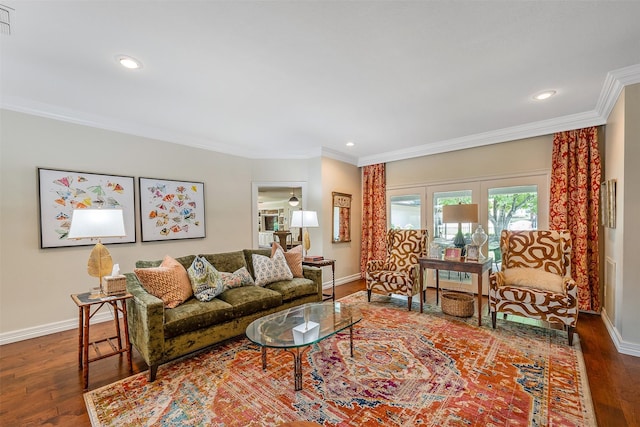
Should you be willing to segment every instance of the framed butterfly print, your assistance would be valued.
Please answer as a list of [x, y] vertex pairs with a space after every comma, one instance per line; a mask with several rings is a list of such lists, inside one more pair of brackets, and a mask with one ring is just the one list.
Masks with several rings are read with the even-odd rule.
[[140, 197], [140, 214], [142, 242], [168, 240], [202, 238], [206, 237], [204, 193], [204, 183], [139, 177]]
[[67, 239], [72, 215], [74, 209], [91, 208], [119, 208], [123, 209], [126, 236], [121, 238], [107, 238], [101, 239], [103, 244], [119, 243], [131, 243], [136, 241], [135, 216], [135, 182], [133, 177], [41, 168], [37, 168], [39, 196], [40, 248], [48, 248], [95, 245], [96, 242], [88, 239], [76, 240]]

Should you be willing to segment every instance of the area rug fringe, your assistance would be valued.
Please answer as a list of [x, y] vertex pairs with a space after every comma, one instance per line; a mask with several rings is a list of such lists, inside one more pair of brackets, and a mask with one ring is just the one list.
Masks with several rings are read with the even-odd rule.
[[146, 371], [84, 394], [91, 423], [95, 427], [121, 426], [276, 426], [285, 422], [305, 420], [328, 426], [588, 426], [596, 424], [579, 338], [574, 340], [574, 347], [566, 346], [566, 332], [502, 319], [494, 331], [487, 318], [479, 328], [475, 317], [465, 319], [444, 315], [437, 306], [426, 305], [425, 314], [406, 310], [406, 300], [376, 296], [368, 304], [365, 291], [343, 298], [341, 302], [359, 305], [364, 318], [354, 329], [354, 357], [349, 357], [349, 335], [339, 334], [311, 347], [303, 361], [303, 391], [294, 392], [293, 357], [285, 351], [269, 350], [267, 370], [262, 370], [259, 349], [244, 337], [161, 366], [156, 381], [149, 384]]

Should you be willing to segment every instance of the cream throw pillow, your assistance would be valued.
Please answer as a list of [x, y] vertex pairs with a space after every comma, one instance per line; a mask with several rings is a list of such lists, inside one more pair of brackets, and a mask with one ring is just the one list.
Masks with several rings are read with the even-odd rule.
[[521, 267], [503, 270], [506, 286], [514, 286], [525, 287], [557, 293], [564, 293], [563, 281], [563, 277], [553, 273], [538, 269]]
[[252, 259], [255, 276], [255, 282], [257, 286], [264, 286], [271, 283], [282, 280], [291, 280], [293, 275], [287, 263], [282, 249], [277, 249], [271, 259], [263, 255], [253, 254]]
[[294, 277], [304, 278], [303, 271], [302, 263], [303, 255], [303, 251], [302, 244], [294, 247], [288, 251], [284, 252], [280, 244], [276, 242], [273, 242], [271, 256], [275, 254], [276, 250], [280, 249], [284, 254], [287, 263]]

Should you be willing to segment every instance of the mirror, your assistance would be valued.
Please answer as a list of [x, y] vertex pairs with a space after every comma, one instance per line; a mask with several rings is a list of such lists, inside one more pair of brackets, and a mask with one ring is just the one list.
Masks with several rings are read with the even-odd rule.
[[350, 229], [351, 219], [351, 203], [352, 195], [343, 193], [332, 192], [333, 210], [332, 221], [333, 225], [332, 240], [333, 243], [349, 242], [351, 241]]

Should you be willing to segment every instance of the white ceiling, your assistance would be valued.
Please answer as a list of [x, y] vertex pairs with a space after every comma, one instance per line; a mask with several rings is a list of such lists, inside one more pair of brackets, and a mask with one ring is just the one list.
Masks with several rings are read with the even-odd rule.
[[[252, 158], [301, 158], [324, 155], [363, 165], [499, 142], [603, 123], [623, 85], [640, 82], [640, 1], [111, 1], [0, 1], [11, 8], [11, 35], [0, 35], [1, 107]], [[134, 71], [124, 69], [114, 61], [117, 54], [127, 54], [142, 60], [144, 68]], [[545, 102], [533, 101], [532, 94], [551, 88], [558, 94]], [[347, 141], [356, 142], [355, 148], [345, 147]]]

